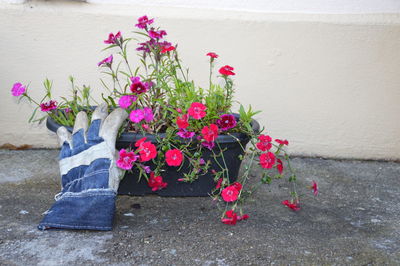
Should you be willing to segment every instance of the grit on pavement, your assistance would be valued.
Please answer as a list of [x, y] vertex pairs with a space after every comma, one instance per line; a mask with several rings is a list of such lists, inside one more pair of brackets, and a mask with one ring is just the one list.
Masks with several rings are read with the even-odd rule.
[[[271, 185], [264, 185], [255, 195], [254, 200], [244, 206], [251, 218], [234, 226], [222, 224], [219, 220], [221, 212], [210, 198], [163, 198], [156, 196], [137, 197], [119, 196], [113, 231], [104, 232], [94, 231], [39, 231], [36, 226], [40, 222], [42, 215], [54, 202], [54, 196], [59, 190], [58, 150], [36, 150], [14, 151], [0, 150], [0, 265], [196, 265], [255, 265], [278, 264], [316, 265], [327, 264], [350, 265], [400, 265], [400, 163], [392, 162], [341, 160], [330, 160], [318, 158], [292, 158], [292, 164], [297, 171], [299, 192], [301, 196], [301, 211], [294, 212], [282, 205], [281, 201], [289, 198], [287, 181], [277, 180]], [[315, 198], [307, 187], [313, 180], [318, 181], [320, 194]], [[255, 167], [252, 173], [253, 178], [260, 176], [261, 168]]]

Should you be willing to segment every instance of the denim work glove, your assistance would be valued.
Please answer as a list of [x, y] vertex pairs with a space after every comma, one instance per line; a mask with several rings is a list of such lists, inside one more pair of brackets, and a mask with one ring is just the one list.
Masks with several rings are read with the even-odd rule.
[[59, 166], [60, 166], [62, 191], [54, 197], [56, 202], [46, 213], [44, 218], [37, 228], [44, 230], [53, 228], [68, 229], [112, 230], [112, 224], [115, 208], [115, 202], [117, 191], [123, 172], [115, 166], [118, 154], [115, 149], [115, 143], [118, 130], [128, 115], [123, 109], [116, 109], [108, 116], [107, 105], [103, 104], [96, 108], [92, 116], [92, 121], [88, 130], [88, 118], [86, 113], [82, 111], [77, 115], [72, 136], [65, 127], [60, 127], [57, 131], [61, 147]]

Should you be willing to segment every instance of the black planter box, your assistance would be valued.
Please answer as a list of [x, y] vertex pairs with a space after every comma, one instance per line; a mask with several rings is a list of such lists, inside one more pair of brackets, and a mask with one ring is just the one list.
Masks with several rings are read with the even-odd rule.
[[[218, 164], [225, 165], [220, 156], [217, 162], [213, 159], [212, 152], [207, 149], [203, 149], [203, 154], [202, 158], [206, 161], [210, 160], [211, 164], [208, 173], [199, 176], [198, 179], [191, 183], [183, 182], [177, 180], [184, 177], [184, 173], [188, 171], [189, 164], [184, 164], [182, 168], [178, 171], [179, 167], [172, 167], [166, 166], [164, 170], [161, 174], [164, 182], [168, 183], [166, 188], [153, 192], [147, 183], [146, 179], [142, 176], [141, 180], [138, 180], [139, 174], [139, 170], [133, 169], [133, 173], [126, 172], [125, 176], [121, 181], [119, 187], [118, 194], [123, 195], [128, 195], [141, 196], [149, 194], [156, 194], [160, 196], [196, 197], [203, 196], [208, 196], [215, 187], [214, 177], [211, 172], [211, 168], [217, 171], [221, 169]], [[225, 163], [229, 173], [230, 181], [233, 182], [237, 179], [237, 177], [241, 163], [239, 156], [244, 154], [241, 144], [244, 148], [250, 139], [247, 135], [239, 133], [232, 133], [237, 139], [227, 135], [219, 135], [216, 141], [224, 152]], [[150, 134], [145, 135], [132, 133], [124, 133], [116, 140], [116, 147], [118, 150], [123, 148], [134, 147], [134, 143], [143, 137], [155, 144], [157, 144], [155, 136]], [[48, 129], [54, 132], [61, 126], [48, 116], [46, 124]], [[255, 132], [259, 132], [259, 125], [257, 121], [253, 120], [252, 127]], [[155, 168], [151, 161], [146, 164], [153, 169]], [[216, 153], [220, 152], [217, 144], [214, 148]], [[159, 137], [163, 138], [165, 134], [161, 133]], [[235, 118], [239, 118], [239, 116], [235, 114]], [[66, 128], [72, 132], [72, 128]], [[237, 138], [241, 142], [238, 144]]]

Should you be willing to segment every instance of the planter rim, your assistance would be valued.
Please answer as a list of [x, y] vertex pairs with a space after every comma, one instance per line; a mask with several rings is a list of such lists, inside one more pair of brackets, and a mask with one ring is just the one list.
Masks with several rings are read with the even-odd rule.
[[[122, 142], [131, 143], [136, 141], [144, 137], [149, 141], [156, 143], [157, 141], [155, 134], [145, 134], [129, 132], [123, 132], [116, 142]], [[217, 137], [216, 142], [221, 143], [229, 143], [236, 142], [236, 138], [242, 141], [248, 140], [248, 135], [241, 133], [231, 133], [232, 136], [222, 134]], [[62, 126], [55, 121], [49, 116], [47, 118], [46, 125], [48, 129], [56, 133], [58, 128]], [[252, 119], [251, 125], [254, 132], [259, 132], [260, 128], [259, 124], [256, 120]], [[167, 133], [159, 133], [158, 136], [160, 138], [164, 138]], [[73, 128], [71, 127], [66, 127], [69, 132], [72, 132]], [[239, 119], [239, 114], [233, 113], [236, 119]], [[184, 141], [184, 139], [181, 140]]]

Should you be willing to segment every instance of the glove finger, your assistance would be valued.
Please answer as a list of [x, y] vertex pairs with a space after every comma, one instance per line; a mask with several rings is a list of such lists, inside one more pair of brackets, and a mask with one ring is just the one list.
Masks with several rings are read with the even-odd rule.
[[72, 139], [72, 144], [73, 148], [75, 148], [85, 143], [85, 134], [87, 130], [88, 126], [88, 118], [86, 112], [82, 111], [77, 114], [73, 130]]
[[102, 123], [107, 116], [108, 114], [108, 105], [105, 103], [101, 103], [95, 110], [92, 115], [92, 121], [87, 133], [87, 139], [88, 143], [91, 142], [97, 142], [101, 140], [99, 136], [99, 131]]
[[102, 126], [101, 127], [99, 135], [108, 143], [109, 147], [114, 148], [115, 146], [116, 137], [118, 133], [118, 130], [129, 114], [124, 110], [120, 108], [118, 108], [113, 111], [104, 121]]
[[71, 155], [71, 143], [72, 139], [71, 134], [66, 128], [62, 126], [57, 129], [57, 135], [59, 139], [59, 143], [61, 147], [60, 158], [61, 159], [68, 157]]

